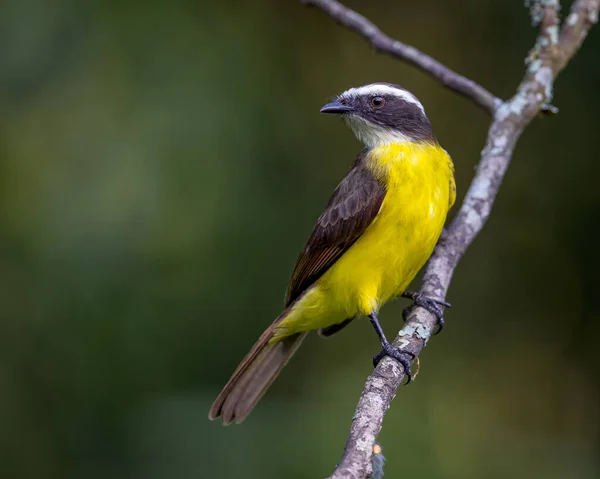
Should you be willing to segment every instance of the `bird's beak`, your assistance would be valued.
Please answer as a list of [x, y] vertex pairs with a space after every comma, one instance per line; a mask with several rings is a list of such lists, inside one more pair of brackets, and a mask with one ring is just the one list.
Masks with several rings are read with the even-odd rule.
[[340, 114], [349, 113], [355, 110], [350, 106], [344, 105], [340, 102], [336, 101], [336, 102], [329, 103], [322, 107], [320, 111], [322, 113], [327, 113]]

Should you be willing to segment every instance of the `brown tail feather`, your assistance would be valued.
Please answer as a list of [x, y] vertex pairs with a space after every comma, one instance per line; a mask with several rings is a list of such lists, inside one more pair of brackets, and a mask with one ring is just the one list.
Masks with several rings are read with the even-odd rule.
[[235, 420], [238, 424], [249, 414], [259, 400], [300, 345], [307, 333], [299, 333], [283, 339], [276, 343], [268, 343], [272, 336], [275, 325], [285, 316], [285, 311], [261, 336], [234, 372], [230, 379], [214, 402], [209, 412], [209, 419], [214, 419], [221, 416], [223, 424], [228, 425]]

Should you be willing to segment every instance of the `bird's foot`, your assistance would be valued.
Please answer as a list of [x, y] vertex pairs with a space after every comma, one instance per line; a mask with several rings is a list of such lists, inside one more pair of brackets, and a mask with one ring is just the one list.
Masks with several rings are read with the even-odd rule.
[[406, 375], [408, 379], [407, 384], [411, 382], [412, 378], [412, 374], [410, 366], [412, 361], [415, 359], [415, 355], [409, 352], [396, 349], [391, 345], [385, 336], [378, 319], [377, 314], [374, 310], [369, 316], [370, 321], [376, 331], [379, 338], [382, 349], [378, 354], [373, 357], [373, 364], [375, 368], [384, 356], [388, 356], [398, 361], [403, 367]]
[[403, 319], [406, 321], [411, 311], [416, 307], [422, 307], [434, 315], [437, 319], [438, 329], [434, 334], [439, 334], [443, 329], [444, 323], [442, 306], [446, 308], [452, 307], [449, 302], [432, 298], [418, 292], [404, 292], [401, 296], [412, 300], [413, 304], [404, 308], [402, 312]]
[[407, 351], [404, 351], [394, 348], [390, 343], [382, 344], [383, 349], [379, 353], [373, 357], [373, 364], [375, 368], [386, 355], [396, 360], [403, 366], [405, 374], [408, 380], [406, 384], [410, 383], [412, 379], [411, 363], [415, 360], [415, 355]]

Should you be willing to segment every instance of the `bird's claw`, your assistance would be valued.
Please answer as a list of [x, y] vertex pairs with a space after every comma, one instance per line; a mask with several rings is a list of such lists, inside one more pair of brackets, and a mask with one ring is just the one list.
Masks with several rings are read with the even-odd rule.
[[405, 374], [408, 379], [406, 384], [410, 383], [412, 379], [411, 363], [415, 360], [415, 355], [412, 353], [394, 348], [391, 344], [385, 344], [383, 348], [378, 354], [373, 357], [373, 364], [375, 368], [386, 355], [396, 360], [403, 366]]
[[444, 324], [443, 313], [442, 306], [448, 308], [452, 306], [446, 301], [431, 298], [419, 292], [405, 292], [401, 296], [412, 300], [413, 304], [408, 306], [403, 309], [402, 314], [404, 321], [406, 321], [410, 313], [414, 307], [422, 307], [434, 315], [437, 319], [438, 329], [434, 334], [438, 334], [443, 330]]

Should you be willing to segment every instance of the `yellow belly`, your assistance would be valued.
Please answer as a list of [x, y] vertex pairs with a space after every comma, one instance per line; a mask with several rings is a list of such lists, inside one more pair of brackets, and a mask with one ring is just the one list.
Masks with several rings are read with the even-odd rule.
[[430, 256], [442, 230], [448, 211], [454, 200], [453, 166], [450, 159], [443, 149], [436, 145], [392, 144], [372, 150], [367, 165], [386, 187], [386, 194], [378, 215], [360, 238], [301, 298], [293, 307], [289, 314], [277, 327], [274, 339], [277, 340], [294, 333], [327, 327], [358, 315], [367, 315], [404, 291]]

